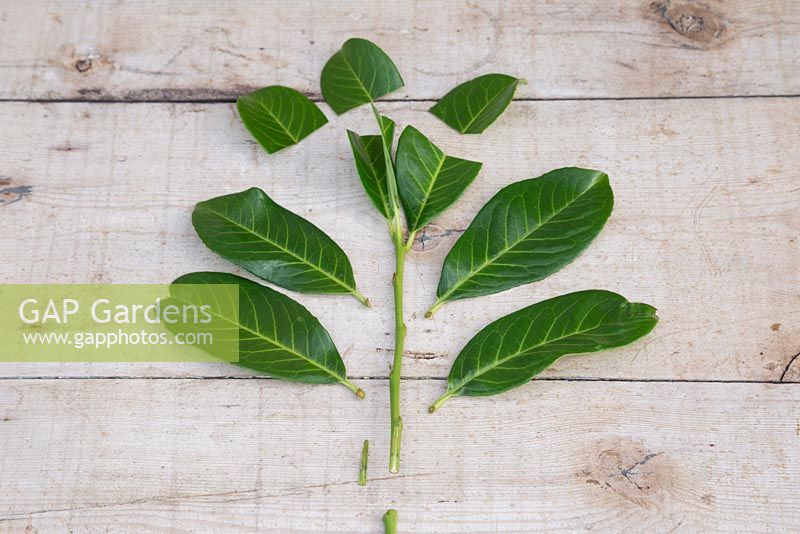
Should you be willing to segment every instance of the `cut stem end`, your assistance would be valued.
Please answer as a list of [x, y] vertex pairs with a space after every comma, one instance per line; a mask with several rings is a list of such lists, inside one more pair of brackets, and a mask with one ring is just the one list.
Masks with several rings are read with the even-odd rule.
[[397, 530], [397, 519], [398, 515], [396, 510], [390, 509], [383, 515], [383, 520], [385, 528], [385, 534], [396, 534]]
[[450, 391], [443, 395], [432, 404], [428, 407], [428, 413], [433, 413], [445, 403], [449, 399], [453, 396], [456, 395], [456, 391]]
[[425, 314], [424, 317], [427, 318], [431, 318], [436, 311], [444, 304], [444, 301], [441, 301], [437, 300]]
[[370, 300], [358, 291], [356, 290], [355, 289], [352, 293], [353, 296], [366, 307], [371, 308], [371, 304]]
[[361, 399], [365, 398], [365, 394], [364, 390], [349, 381], [345, 379], [341, 382], [344, 385], [354, 393], [355, 395]]
[[402, 417], [398, 417], [392, 421], [390, 441], [390, 454], [389, 469], [390, 473], [398, 473], [400, 465], [400, 447], [402, 436], [403, 423]]

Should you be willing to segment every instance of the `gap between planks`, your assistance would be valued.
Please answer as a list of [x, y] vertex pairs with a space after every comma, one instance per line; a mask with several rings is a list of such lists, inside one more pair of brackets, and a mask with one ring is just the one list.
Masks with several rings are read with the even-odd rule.
[[[704, 100], [735, 99], [764, 99], [799, 98], [800, 94], [791, 93], [789, 94], [764, 94], [742, 95], [733, 94], [725, 95], [681, 95], [659, 96], [605, 97], [564, 97], [542, 98], [513, 98], [512, 102], [554, 102], [613, 101]], [[64, 98], [42, 99], [0, 98], [0, 104], [9, 103], [72, 104], [77, 103], [100, 104], [232, 104], [236, 102], [236, 97], [222, 97], [221, 98], [179, 99], [144, 99]], [[428, 98], [418, 98], [396, 99], [389, 98], [377, 100], [376, 103], [429, 103], [438, 102], [438, 99]], [[314, 103], [325, 103], [324, 99], [317, 95], [304, 94]]]
[[[799, 382], [781, 380], [786, 375], [785, 371], [780, 380], [756, 380], [692, 379], [629, 378], [577, 377], [544, 377], [534, 379], [530, 382], [598, 382], [621, 383], [680, 383], [703, 384], [758, 384], [797, 385]], [[217, 380], [281, 380], [268, 376], [241, 376], [229, 375], [207, 376], [135, 376], [125, 375], [115, 376], [93, 375], [86, 376], [72, 375], [44, 375], [40, 376], [0, 376], [0, 381], [72, 380], [196, 380], [200, 381]], [[402, 381], [446, 381], [447, 377], [422, 376], [402, 377]], [[373, 381], [386, 381], [390, 378], [386, 376], [348, 376], [348, 380]], [[800, 354], [792, 358], [788, 368]]]

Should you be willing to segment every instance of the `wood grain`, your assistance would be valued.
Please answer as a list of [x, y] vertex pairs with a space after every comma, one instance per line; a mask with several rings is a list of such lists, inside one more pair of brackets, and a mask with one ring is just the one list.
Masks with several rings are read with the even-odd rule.
[[[444, 388], [442, 381], [409, 381], [404, 384], [406, 429], [402, 475], [390, 477], [386, 471], [388, 395], [386, 381], [367, 381], [367, 399], [359, 401], [342, 388], [298, 386], [271, 380], [6, 380], [0, 381], [0, 445], [3, 451], [0, 485], [0, 531], [94, 531], [336, 533], [382, 533], [380, 517], [389, 506], [399, 509], [402, 532], [473, 533], [552, 531], [722, 532], [726, 531], [783, 532], [800, 529], [798, 446], [800, 431], [800, 386], [785, 384], [660, 384], [584, 382], [537, 382], [495, 398], [453, 400], [435, 415], [424, 414], [424, 406]], [[366, 488], [357, 486], [359, 450], [364, 438], [371, 439], [370, 480]]]
[[[411, 121], [450, 154], [484, 162], [484, 170], [460, 201], [420, 236], [406, 271], [406, 306], [410, 324], [404, 372], [408, 377], [445, 377], [457, 352], [478, 329], [500, 316], [537, 301], [576, 289], [605, 288], [656, 306], [662, 321], [651, 336], [630, 347], [592, 356], [565, 358], [544, 376], [680, 380], [796, 380], [798, 375], [786, 366], [800, 350], [800, 180], [796, 148], [800, 143], [800, 109], [792, 98], [579, 102], [518, 102], [481, 137], [458, 136], [425, 111], [426, 103], [386, 103], [380, 107], [402, 125]], [[0, 205], [0, 282], [35, 283], [138, 282], [165, 283], [186, 272], [198, 270], [238, 271], [203, 247], [190, 226], [190, 212], [196, 201], [258, 185], [284, 206], [310, 219], [337, 240], [351, 257], [359, 287], [375, 302], [368, 312], [351, 298], [296, 295], [331, 331], [352, 376], [386, 377], [392, 348], [391, 249], [384, 222], [370, 204], [356, 176], [344, 130], [373, 131], [368, 110], [359, 110], [337, 119], [296, 147], [270, 158], [250, 139], [230, 104], [63, 104], [7, 103], [0, 106], [0, 132], [5, 157], [0, 160], [4, 204]], [[578, 260], [547, 280], [488, 297], [447, 304], [432, 321], [421, 318], [433, 298], [443, 256], [483, 203], [503, 185], [570, 164], [608, 171], [617, 198], [614, 213], [602, 234]], [[2, 376], [179, 376], [244, 374], [230, 365], [192, 364], [5, 364], [0, 370]]]
[[480, 2], [359, 0], [345, 3], [229, 0], [189, 2], [166, 0], [35, 0], [0, 3], [0, 99], [73, 99], [170, 100], [229, 99], [264, 85], [280, 83], [318, 96], [320, 70], [329, 56], [350, 36], [366, 37], [380, 44], [398, 64], [408, 85], [392, 98], [438, 99], [457, 83], [486, 72], [503, 72], [528, 79], [517, 95], [524, 98], [593, 98], [799, 94], [800, 90], [800, 4], [794, 0], [747, 1], [743, 0], [640, 0], [632, 1], [576, 0], [538, 2], [493, 0]]
[[[0, 368], [0, 532], [91, 531], [337, 533], [382, 532], [380, 517], [389, 506], [399, 509], [401, 532], [474, 533], [550, 531], [653, 532], [788, 532], [800, 530], [800, 471], [800, 260], [800, 3], [793, 0], [477, 1], [226, 2], [171, 0], [33, 0], [0, 3], [0, 283], [166, 282], [195, 269], [241, 272], [204, 248], [189, 223], [196, 201], [256, 186], [330, 233], [350, 256], [359, 286], [375, 304], [367, 311], [351, 298], [294, 295], [330, 329], [352, 376], [368, 393], [362, 402], [340, 386], [305, 386], [259, 377], [224, 363], [4, 363]], [[402, 126], [412, 122], [449, 154], [485, 162], [481, 175], [457, 204], [420, 234], [406, 266], [407, 337], [403, 381], [404, 447], [401, 475], [388, 476], [388, 375], [392, 344], [391, 249], [384, 223], [361, 191], [344, 131], [375, 132], [367, 109], [338, 118], [297, 146], [271, 158], [248, 136], [230, 102], [240, 94], [269, 84], [288, 84], [319, 100], [319, 74], [326, 59], [351, 35], [373, 39], [396, 60], [407, 85], [378, 106]], [[421, 317], [432, 301], [443, 257], [480, 207], [502, 186], [568, 164], [602, 169], [610, 174], [617, 204], [606, 228], [583, 256], [550, 279], [491, 296], [448, 304], [430, 321]], [[532, 383], [493, 398], [453, 399], [433, 416], [424, 410], [441, 393], [454, 355], [479, 328], [506, 313], [557, 294], [597, 287], [656, 305], [662, 321], [651, 336], [630, 347], [587, 357], [564, 358]], [[506, 114], [481, 137], [458, 136], [425, 110], [455, 84], [491, 71], [527, 78]], [[357, 487], [359, 450], [364, 439], [371, 440], [369, 486]]]

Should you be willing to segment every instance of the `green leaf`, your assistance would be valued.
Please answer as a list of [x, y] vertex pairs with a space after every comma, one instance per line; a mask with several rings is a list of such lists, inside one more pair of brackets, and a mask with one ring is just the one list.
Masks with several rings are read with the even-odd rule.
[[291, 88], [280, 86], [270, 86], [242, 96], [237, 99], [237, 107], [243, 123], [253, 136], [270, 155], [284, 148], [295, 144], [328, 122], [325, 116], [318, 106], [301, 93]]
[[519, 310], [488, 325], [469, 341], [457, 357], [449, 374], [447, 392], [430, 407], [431, 413], [452, 396], [485, 396], [498, 394], [526, 383], [561, 357], [570, 354], [592, 353], [629, 344], [649, 333], [658, 321], [655, 308], [646, 304], [629, 302], [622, 296], [612, 292], [600, 290], [589, 290], [562, 295]]
[[378, 210], [385, 218], [390, 219], [392, 215], [392, 211], [388, 188], [386, 167], [382, 143], [382, 136], [387, 139], [389, 151], [391, 148], [391, 141], [394, 135], [395, 124], [391, 119], [381, 116], [382, 126], [383, 131], [381, 135], [373, 135], [361, 136], [349, 130], [347, 131], [354, 157], [358, 174], [366, 192]]
[[368, 300], [357, 291], [350, 262], [342, 249], [327, 235], [311, 223], [277, 204], [258, 188], [252, 188], [242, 192], [223, 196], [198, 203], [192, 215], [192, 222], [199, 236], [209, 249], [265, 280], [285, 288], [301, 292], [322, 293], [350, 293], [367, 306]]
[[449, 126], [463, 134], [474, 134], [481, 133], [500, 116], [512, 100], [517, 87], [524, 80], [503, 74], [486, 74], [461, 84], [450, 91], [436, 104], [429, 111], [438, 117]]
[[340, 50], [333, 55], [324, 66], [321, 77], [321, 87], [324, 98], [337, 115], [374, 100], [403, 86], [404, 82], [394, 63], [377, 45], [365, 39], [353, 38], [346, 41]]
[[419, 131], [411, 126], [406, 126], [399, 140], [396, 159], [398, 191], [405, 211], [409, 232], [415, 232], [422, 228], [456, 201], [475, 178], [481, 169], [482, 163], [462, 159], [446, 155]]
[[538, 178], [520, 181], [505, 187], [487, 202], [445, 258], [437, 291], [437, 301], [426, 316], [430, 316], [444, 302], [496, 293], [514, 287], [542, 279], [557, 271], [575, 259], [599, 233], [612, 211], [613, 195], [607, 175], [599, 171], [576, 168], [565, 168], [552, 171]]
[[[220, 322], [227, 321], [239, 331], [239, 366], [282, 379], [299, 382], [318, 384], [330, 384], [341, 383], [363, 399], [364, 392], [347, 380], [345, 366], [327, 331], [307, 309], [286, 295], [241, 277], [230, 274], [211, 272], [197, 272], [184, 275], [176, 279], [172, 284], [234, 284], [239, 286], [239, 309], [238, 318], [232, 315], [222, 316], [216, 315]], [[172, 292], [172, 298], [187, 299], [187, 291]], [[212, 310], [225, 309], [224, 306], [212, 306]]]

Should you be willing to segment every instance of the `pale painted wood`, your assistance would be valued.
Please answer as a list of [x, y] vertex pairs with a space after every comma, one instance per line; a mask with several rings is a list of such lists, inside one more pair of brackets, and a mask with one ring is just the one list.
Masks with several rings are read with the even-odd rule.
[[[630, 347], [588, 357], [566, 358], [544, 376], [642, 379], [737, 380], [780, 380], [790, 359], [800, 351], [800, 180], [797, 148], [800, 144], [800, 111], [794, 98], [603, 102], [516, 102], [502, 119], [482, 136], [458, 136], [426, 111], [424, 103], [390, 103], [380, 107], [401, 124], [412, 122], [450, 153], [484, 162], [484, 170], [463, 197], [432, 227], [407, 260], [406, 297], [409, 331], [404, 375], [415, 377], [445, 377], [456, 354], [471, 336], [494, 319], [539, 300], [574, 290], [602, 287], [657, 306], [662, 321], [651, 336]], [[356, 176], [344, 128], [372, 131], [371, 117], [365, 108], [341, 117], [299, 145], [270, 157], [251, 141], [230, 104], [5, 104], [0, 106], [0, 175], [5, 203], [0, 208], [0, 283], [169, 282], [182, 273], [198, 270], [238, 270], [204, 248], [191, 227], [190, 212], [196, 201], [258, 185], [283, 205], [313, 221], [338, 241], [351, 258], [359, 288], [375, 302], [369, 310], [350, 297], [293, 294], [328, 326], [352, 376], [387, 377], [393, 342], [392, 255], [385, 224], [365, 196]], [[570, 164], [603, 169], [610, 174], [616, 198], [614, 213], [601, 235], [579, 259], [549, 279], [492, 296], [450, 303], [432, 321], [421, 318], [433, 299], [444, 254], [483, 203], [505, 184]], [[194, 364], [4, 364], [0, 369], [3, 376], [167, 376], [244, 374], [230, 365]]]
[[457, 83], [486, 72], [505, 72], [529, 79], [518, 96], [541, 98], [800, 94], [800, 4], [795, 0], [704, 0], [649, 0], [483, 1], [479, 2], [370, 0], [338, 2], [123, 0], [5, 0], [0, 5], [0, 99], [90, 99], [183, 100], [229, 98], [261, 86], [279, 83], [319, 96], [319, 75], [326, 60], [347, 37], [362, 36], [378, 42], [397, 62], [408, 84], [392, 98], [439, 98]]
[[[380, 517], [389, 506], [399, 509], [403, 533], [473, 533], [565, 531], [628, 532], [788, 532], [800, 529], [799, 491], [800, 385], [565, 382], [536, 382], [497, 398], [454, 399], [433, 416], [423, 413], [425, 405], [442, 391], [443, 381], [407, 381], [404, 385], [405, 444], [401, 476], [388, 476], [388, 394], [385, 380], [366, 381], [367, 399], [360, 401], [342, 387], [293, 385], [272, 380], [8, 380], [0, 382], [0, 531], [91, 531], [335, 533], [382, 533]], [[371, 440], [368, 487], [357, 487], [358, 459], [363, 438]]]
[[[203, 248], [188, 218], [195, 201], [256, 185], [330, 233], [350, 255], [360, 287], [375, 303], [368, 311], [349, 298], [291, 294], [311, 309], [330, 330], [354, 378], [368, 391], [363, 402], [340, 386], [312, 387], [264, 379], [172, 378], [248, 375], [226, 364], [2, 364], [0, 373], [0, 531], [382, 532], [380, 516], [390, 506], [400, 509], [401, 532], [664, 531], [800, 531], [797, 457], [800, 432], [800, 390], [796, 384], [692, 383], [671, 381], [800, 381], [800, 160], [800, 112], [796, 98], [618, 101], [516, 102], [498, 123], [480, 137], [460, 137], [425, 112], [430, 102], [386, 103], [379, 106], [402, 125], [412, 122], [450, 153], [485, 162], [484, 172], [461, 200], [418, 240], [407, 269], [408, 339], [404, 375], [403, 394], [405, 429], [403, 472], [387, 474], [388, 365], [392, 343], [391, 255], [385, 226], [367, 200], [355, 176], [343, 128], [373, 129], [366, 110], [351, 112], [284, 154], [268, 157], [252, 142], [229, 104], [0, 104], [0, 282], [166, 282], [191, 269], [236, 270]], [[286, 83], [319, 99], [318, 76], [325, 59], [350, 35], [373, 38], [397, 61], [408, 84], [391, 99], [433, 99], [474, 75], [500, 71], [528, 78], [517, 97], [547, 99], [800, 94], [800, 4], [791, 0], [480, 2], [248, 2], [0, 0], [0, 99], [225, 100], [262, 85]], [[549, 280], [490, 297], [449, 304], [430, 322], [420, 317], [432, 300], [443, 256], [483, 203], [504, 184], [573, 163], [609, 172], [617, 203], [607, 228], [584, 256]], [[591, 287], [607, 288], [658, 306], [662, 322], [651, 337], [623, 350], [558, 362], [541, 380], [495, 398], [453, 400], [434, 416], [423, 411], [443, 390], [450, 362], [473, 333], [496, 317], [552, 295]], [[360, 446], [371, 439], [370, 485], [356, 486]], [[565, 380], [583, 377], [638, 382]]]

